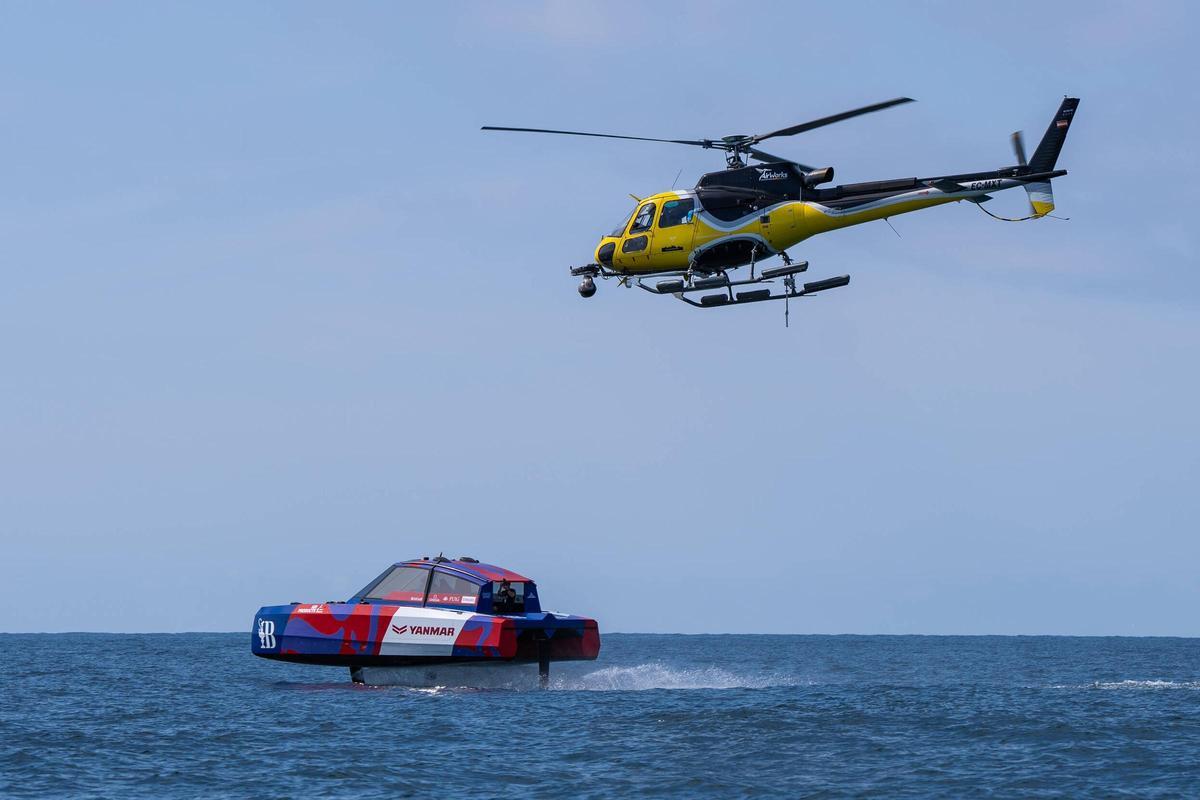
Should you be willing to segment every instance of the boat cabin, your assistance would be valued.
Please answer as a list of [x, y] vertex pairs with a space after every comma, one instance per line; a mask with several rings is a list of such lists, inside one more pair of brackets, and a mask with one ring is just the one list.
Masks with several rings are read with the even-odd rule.
[[426, 558], [395, 563], [347, 601], [351, 603], [379, 604], [414, 607], [430, 607], [497, 615], [522, 615], [541, 612], [535, 583], [531, 579], [503, 568], [481, 563], [472, 558], [447, 559], [439, 556], [433, 559]]

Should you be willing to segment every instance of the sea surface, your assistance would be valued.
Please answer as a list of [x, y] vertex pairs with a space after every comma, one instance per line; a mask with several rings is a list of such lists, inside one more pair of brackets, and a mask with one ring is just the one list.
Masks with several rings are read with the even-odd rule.
[[250, 656], [250, 634], [115, 635], [95, 634], [0, 635], [0, 795], [7, 797], [357, 797], [814, 797], [1200, 797], [1200, 639], [1159, 638], [605, 635], [599, 662], [555, 667], [551, 690], [370, 687], [350, 684], [346, 669], [281, 664]]

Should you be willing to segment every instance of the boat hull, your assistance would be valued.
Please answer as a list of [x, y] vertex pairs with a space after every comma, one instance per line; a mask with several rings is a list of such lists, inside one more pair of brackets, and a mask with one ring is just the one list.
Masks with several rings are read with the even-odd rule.
[[454, 664], [592, 660], [598, 656], [600, 640], [597, 622], [587, 618], [541, 612], [515, 616], [483, 614], [466, 611], [374, 603], [328, 603], [262, 607], [256, 614], [251, 633], [251, 649], [256, 656], [289, 662], [352, 667], [406, 667]]

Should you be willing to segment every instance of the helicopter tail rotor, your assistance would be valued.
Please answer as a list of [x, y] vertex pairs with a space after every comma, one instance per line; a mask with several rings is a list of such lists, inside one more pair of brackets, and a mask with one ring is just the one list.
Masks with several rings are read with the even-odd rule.
[[[1034, 202], [1034, 188], [1036, 185], [1040, 200], [1046, 194], [1050, 195], [1049, 208], [1046, 213], [1053, 208], [1052, 191], [1050, 183], [1046, 181], [1035, 184], [1030, 184], [1025, 187], [1030, 204], [1031, 214], [1039, 215], [1038, 209]], [[1021, 168], [1028, 168], [1028, 163], [1024, 143], [1023, 131], [1018, 130], [1011, 134], [1011, 143], [1017, 163]]]
[[1011, 142], [1018, 165], [1024, 167], [1028, 166], [1025, 151], [1023, 136], [1023, 131], [1018, 130], [1011, 134]]

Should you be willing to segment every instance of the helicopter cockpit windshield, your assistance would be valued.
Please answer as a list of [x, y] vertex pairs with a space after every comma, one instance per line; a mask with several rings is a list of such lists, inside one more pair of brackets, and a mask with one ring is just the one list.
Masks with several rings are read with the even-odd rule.
[[620, 237], [623, 235], [626, 228], [636, 209], [636, 205], [635, 208], [623, 216], [620, 224], [614, 228], [612, 232], [607, 235], [610, 237]]

